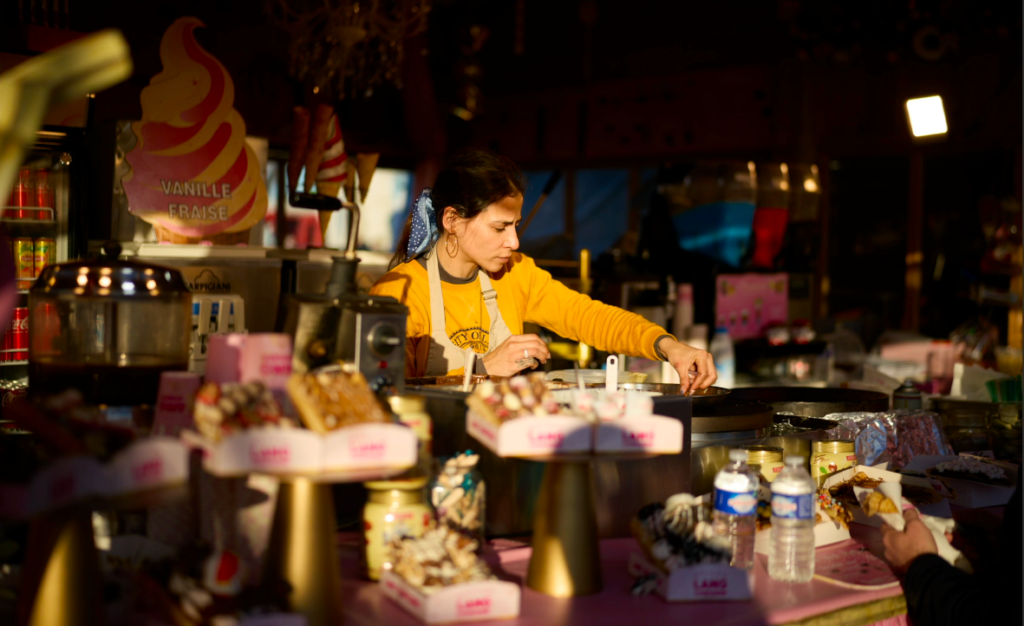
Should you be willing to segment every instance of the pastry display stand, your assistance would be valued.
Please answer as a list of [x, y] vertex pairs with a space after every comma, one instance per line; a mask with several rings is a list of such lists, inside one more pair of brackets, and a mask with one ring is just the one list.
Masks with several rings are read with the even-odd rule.
[[532, 550], [525, 584], [532, 589], [553, 597], [568, 597], [594, 594], [601, 591], [602, 584], [595, 501], [595, 487], [592, 463], [600, 460], [639, 461], [659, 456], [652, 453], [578, 453], [541, 456], [519, 456], [511, 457], [527, 461], [540, 462], [546, 465], [535, 507], [533, 526]]
[[[399, 475], [414, 466], [417, 458], [417, 441], [413, 432], [404, 426], [372, 424], [341, 429], [323, 438], [324, 447], [332, 450], [323, 454], [316, 448], [301, 447], [321, 438], [307, 430], [269, 430], [236, 436], [231, 448], [244, 454], [218, 456], [216, 452], [208, 455], [204, 464], [209, 473], [220, 478], [240, 478], [253, 474], [269, 475], [280, 480], [262, 575], [262, 586], [269, 591], [287, 587], [288, 609], [305, 615], [308, 626], [333, 626], [343, 622], [340, 569], [335, 549], [335, 512], [331, 485], [379, 480]], [[366, 454], [379, 454], [388, 460], [377, 466], [366, 463]], [[345, 445], [328, 445], [332, 439]]]
[[187, 451], [177, 442], [163, 437], [137, 442], [119, 454], [106, 466], [86, 456], [69, 457], [56, 462], [39, 473], [29, 486], [26, 515], [30, 521], [30, 527], [25, 569], [18, 600], [19, 622], [33, 626], [88, 626], [105, 623], [99, 557], [94, 541], [92, 511], [139, 511], [153, 506], [171, 504], [187, 498]]

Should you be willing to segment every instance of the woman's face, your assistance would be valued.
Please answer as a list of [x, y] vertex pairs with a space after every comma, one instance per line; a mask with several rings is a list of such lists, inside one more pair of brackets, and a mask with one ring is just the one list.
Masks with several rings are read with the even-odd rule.
[[522, 195], [514, 195], [490, 205], [475, 217], [469, 220], [457, 219], [453, 221], [451, 230], [457, 235], [459, 246], [459, 253], [488, 272], [498, 272], [510, 258], [512, 254], [520, 245], [516, 230], [520, 223], [523, 200]]

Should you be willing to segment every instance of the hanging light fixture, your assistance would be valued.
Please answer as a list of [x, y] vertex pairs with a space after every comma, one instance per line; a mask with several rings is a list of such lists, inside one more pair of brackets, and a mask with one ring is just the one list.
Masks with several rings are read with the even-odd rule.
[[272, 21], [290, 33], [291, 73], [299, 80], [311, 79], [320, 88], [336, 86], [338, 95], [370, 95], [374, 87], [389, 82], [401, 87], [401, 63], [404, 52], [404, 40], [426, 30], [431, 0], [372, 0], [366, 3], [355, 0], [266, 0], [266, 7]]
[[941, 96], [936, 95], [926, 97], [910, 99], [905, 102], [912, 134], [916, 137], [922, 137], [943, 134], [947, 133], [947, 124]]

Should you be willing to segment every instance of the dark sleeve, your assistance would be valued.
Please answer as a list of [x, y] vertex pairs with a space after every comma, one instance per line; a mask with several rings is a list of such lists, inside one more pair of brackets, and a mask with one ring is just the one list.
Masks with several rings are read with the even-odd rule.
[[903, 585], [910, 621], [917, 626], [939, 626], [967, 624], [1000, 623], [1021, 623], [1021, 498], [1019, 485], [1007, 506], [1001, 536], [1001, 550], [998, 567], [985, 575], [970, 575], [954, 567], [936, 554], [921, 555], [912, 562], [903, 581]]

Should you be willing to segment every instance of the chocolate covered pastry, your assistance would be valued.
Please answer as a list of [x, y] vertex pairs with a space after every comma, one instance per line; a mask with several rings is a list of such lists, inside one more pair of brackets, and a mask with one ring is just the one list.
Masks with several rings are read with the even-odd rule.
[[1013, 486], [1003, 468], [981, 460], [969, 457], [958, 457], [949, 461], [941, 462], [926, 472], [930, 475], [940, 477], [955, 478], [1001, 486]]
[[295, 427], [294, 421], [282, 415], [281, 409], [270, 390], [257, 381], [248, 383], [206, 383], [197, 392], [194, 411], [194, 417], [197, 430], [210, 440], [217, 442], [235, 432], [256, 427], [271, 427], [290, 428]]
[[466, 400], [467, 405], [478, 414], [497, 425], [518, 417], [529, 416], [562, 415], [561, 405], [554, 398], [546, 385], [544, 373], [534, 373], [527, 376], [518, 376], [497, 382], [486, 380], [477, 385], [474, 391]]

